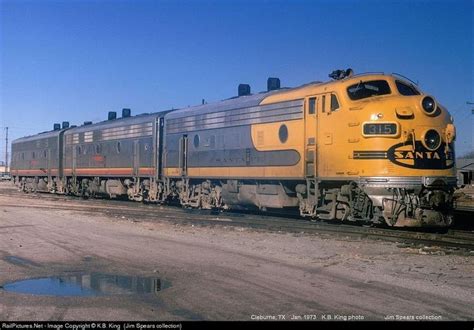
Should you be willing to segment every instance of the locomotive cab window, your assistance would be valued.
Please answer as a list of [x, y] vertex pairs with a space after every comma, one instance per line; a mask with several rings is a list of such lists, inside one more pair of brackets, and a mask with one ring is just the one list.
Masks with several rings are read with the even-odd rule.
[[348, 95], [351, 100], [358, 100], [375, 96], [386, 95], [391, 93], [391, 91], [387, 81], [383, 80], [379, 80], [365, 81], [365, 82], [361, 80], [359, 83], [351, 85], [347, 89]]
[[396, 83], [397, 88], [400, 94], [405, 96], [420, 95], [420, 93], [413, 85], [409, 85], [397, 80]]
[[340, 107], [337, 97], [335, 94], [331, 94], [330, 110], [333, 111], [335, 111], [339, 109]]

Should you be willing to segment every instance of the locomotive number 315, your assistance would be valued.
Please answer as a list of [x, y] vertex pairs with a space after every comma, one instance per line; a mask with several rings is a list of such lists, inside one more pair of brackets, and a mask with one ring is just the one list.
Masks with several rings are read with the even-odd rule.
[[397, 125], [394, 123], [368, 123], [364, 125], [363, 130], [364, 135], [395, 135], [397, 131]]

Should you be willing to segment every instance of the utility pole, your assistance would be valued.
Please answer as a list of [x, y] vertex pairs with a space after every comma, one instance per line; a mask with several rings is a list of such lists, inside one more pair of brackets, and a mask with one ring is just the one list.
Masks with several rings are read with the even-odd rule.
[[[474, 149], [474, 134], [471, 129], [472, 138], [471, 149], [471, 150]], [[474, 107], [472, 110], [471, 108], [471, 113], [473, 116], [472, 120], [471, 118], [472, 123], [472, 127], [474, 127]], [[474, 102], [471, 102], [467, 101], [466, 104], [469, 105], [474, 105]]]
[[6, 142], [5, 147], [5, 172], [9, 173], [8, 168], [8, 127], [5, 127], [6, 132], [6, 136], [5, 141]]

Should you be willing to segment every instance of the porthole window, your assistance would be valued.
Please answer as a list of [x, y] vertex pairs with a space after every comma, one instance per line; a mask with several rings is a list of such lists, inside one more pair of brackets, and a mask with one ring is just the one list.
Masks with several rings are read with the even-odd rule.
[[279, 138], [281, 143], [285, 143], [287, 141], [288, 137], [288, 131], [287, 126], [283, 124], [283, 125], [280, 126], [279, 131]]
[[144, 150], [147, 151], [149, 150], [149, 144], [145, 144], [144, 146]]
[[193, 141], [194, 147], [197, 149], [198, 148], [200, 143], [200, 139], [199, 135], [196, 134], [194, 137]]
[[117, 142], [116, 147], [117, 154], [118, 153], [122, 152], [121, 151], [121, 142]]

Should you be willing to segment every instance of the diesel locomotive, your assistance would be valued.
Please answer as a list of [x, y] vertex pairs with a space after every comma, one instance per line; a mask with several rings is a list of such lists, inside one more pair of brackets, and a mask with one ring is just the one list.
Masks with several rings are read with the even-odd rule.
[[186, 208], [242, 209], [257, 208], [261, 210], [291, 208], [298, 210], [301, 216], [316, 219], [377, 224], [398, 227], [445, 227], [452, 223], [453, 194], [456, 184], [454, 145], [456, 134], [453, 119], [447, 109], [408, 80], [395, 74], [368, 74], [354, 75], [350, 69], [334, 71], [329, 82], [313, 82], [294, 88], [280, 88], [279, 78], [269, 78], [267, 92], [251, 94], [249, 85], [240, 84], [238, 96], [214, 103], [135, 116], [130, 116], [130, 109], [124, 109], [120, 119], [110, 112], [108, 120], [94, 124], [87, 122], [78, 127], [71, 127], [66, 123], [52, 131], [13, 140], [11, 171], [16, 184], [24, 191], [40, 191], [89, 197], [98, 196], [116, 197], [125, 196], [132, 200], [162, 203], [177, 201]]

